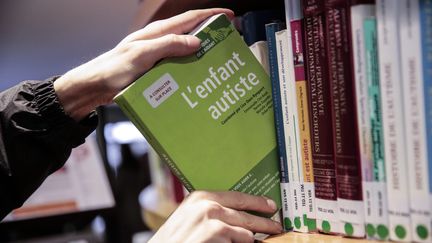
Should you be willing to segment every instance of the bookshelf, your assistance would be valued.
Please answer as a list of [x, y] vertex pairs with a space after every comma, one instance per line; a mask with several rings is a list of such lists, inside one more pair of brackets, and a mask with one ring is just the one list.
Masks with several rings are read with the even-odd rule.
[[317, 234], [308, 234], [292, 232], [270, 237], [262, 241], [264, 243], [285, 243], [289, 242], [294, 243], [324, 243], [322, 242], [331, 243], [379, 243], [377, 242], [384, 243], [390, 243], [387, 241], [373, 241], [362, 239], [354, 239], [346, 238], [338, 236], [331, 235]]
[[[249, 1], [247, 4], [240, 1], [232, 1], [218, 0], [220, 1], [208, 0], [201, 1], [195, 0], [186, 0], [181, 2], [172, 0], [165, 0], [161, 1], [151, 0], [142, 1], [141, 7], [137, 14], [131, 27], [131, 31], [138, 29], [150, 22], [156, 20], [166, 18], [191, 9], [210, 7], [226, 7], [232, 9], [239, 15], [249, 10], [272, 8], [283, 8], [283, 0], [273, 1]], [[353, 239], [343, 238], [339, 236], [316, 234], [285, 233], [285, 234], [271, 237], [267, 239], [263, 240], [263, 242], [312, 242], [356, 242], [360, 243], [369, 242], [379, 242], [377, 241], [370, 241], [362, 239]]]

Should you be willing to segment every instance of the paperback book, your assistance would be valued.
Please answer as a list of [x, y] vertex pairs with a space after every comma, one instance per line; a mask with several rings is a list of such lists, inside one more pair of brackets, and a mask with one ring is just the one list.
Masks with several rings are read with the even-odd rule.
[[333, 140], [336, 166], [337, 170], [337, 180], [339, 217], [342, 222], [340, 230], [344, 235], [352, 237], [362, 237], [365, 235], [364, 224], [364, 207], [362, 193], [362, 184], [360, 153], [357, 125], [357, 112], [355, 102], [355, 85], [353, 81], [352, 54], [352, 50], [350, 30], [350, 4], [343, 0], [326, 0], [325, 3], [327, 53], [328, 57], [328, 72], [331, 94], [333, 130]]
[[[357, 116], [360, 156], [362, 171], [362, 180], [366, 234], [369, 239], [388, 240], [388, 222], [387, 205], [385, 185], [385, 170], [383, 158], [376, 158], [377, 167], [374, 167], [374, 158], [373, 154], [374, 144], [378, 146], [375, 152], [377, 157], [382, 157], [382, 132], [380, 102], [380, 92], [378, 80], [377, 61], [375, 7], [374, 1], [362, 1], [364, 3], [351, 6], [351, 39], [353, 51], [352, 55], [353, 59], [353, 68], [355, 83]], [[369, 89], [373, 92], [369, 100]]]
[[369, 110], [371, 140], [373, 168], [372, 175], [372, 182], [364, 182], [365, 189], [364, 192], [371, 194], [364, 197], [370, 197], [370, 206], [366, 205], [368, 212], [365, 212], [366, 220], [366, 232], [368, 237], [383, 240], [387, 240], [389, 236], [388, 206], [386, 183], [386, 172], [384, 150], [383, 126], [382, 119], [381, 92], [379, 78], [377, 36], [377, 28], [376, 17], [369, 17], [364, 20], [364, 30], [365, 64], [368, 94], [367, 95]]
[[431, 213], [428, 183], [429, 183], [428, 172], [427, 147], [427, 137], [425, 113], [424, 85], [422, 56], [421, 35], [419, 0], [401, 0], [400, 25], [400, 46], [402, 74], [404, 115], [406, 139], [406, 147], [407, 157], [409, 190], [412, 238], [416, 242], [431, 242], [432, 238], [430, 237], [431, 229]]
[[328, 79], [327, 68], [327, 55], [325, 43], [325, 25], [324, 6], [323, 1], [307, 0], [303, 0], [305, 43], [306, 76], [308, 81], [309, 112], [310, 122], [313, 169], [315, 189], [316, 217], [318, 230], [327, 233], [338, 234], [340, 227], [338, 212], [336, 177], [336, 167], [334, 158], [332, 125], [331, 118], [330, 88]]
[[290, 183], [292, 199], [297, 200], [293, 202], [299, 205], [298, 210], [294, 211], [294, 230], [301, 232], [309, 232], [306, 223], [306, 203], [304, 187], [302, 181], [303, 174], [300, 156], [299, 136], [299, 132], [297, 120], [297, 113], [295, 95], [295, 82], [293, 74], [293, 66], [290, 62], [291, 54], [288, 49], [289, 41], [288, 31], [285, 29], [275, 33], [276, 44], [280, 87], [279, 91], [281, 98], [282, 117], [286, 148], [287, 156], [288, 174], [290, 179]]
[[273, 199], [280, 206], [279, 168], [274, 123], [271, 83], [266, 73], [225, 15], [215, 15], [200, 26], [193, 34], [202, 40], [201, 47], [197, 53], [188, 57], [170, 58], [163, 60], [132, 84], [117, 95], [114, 100], [137, 127], [189, 191], [200, 190], [218, 191], [223, 190], [234, 190], [256, 195], [262, 195]]
[[316, 221], [316, 215], [315, 192], [312, 156], [311, 139], [309, 116], [309, 101], [307, 89], [307, 84], [305, 70], [305, 65], [303, 45], [303, 15], [300, 0], [285, 0], [286, 8], [286, 20], [289, 24], [288, 33], [291, 46], [287, 47], [289, 53], [292, 57], [291, 63], [295, 82], [294, 94], [297, 111], [296, 115], [297, 117], [296, 122], [298, 126], [299, 133], [298, 144], [300, 151], [301, 158], [300, 158], [303, 174], [302, 181], [304, 189], [306, 204], [306, 218], [304, 219], [310, 233], [317, 230]]
[[[428, 164], [429, 180], [430, 210], [432, 210], [432, 0], [420, 0], [420, 16], [421, 36], [422, 56], [423, 78], [424, 82], [423, 83], [424, 87], [423, 90], [424, 94], [425, 114], [426, 129], [427, 145], [427, 149], [428, 153], [427, 156]], [[430, 224], [432, 226], [432, 219]], [[428, 233], [431, 235], [432, 231]]]
[[301, 209], [299, 199], [299, 193], [297, 188], [292, 183], [292, 175], [288, 172], [292, 169], [288, 168], [293, 165], [289, 163], [290, 159], [290, 155], [287, 150], [287, 139], [284, 126], [282, 106], [282, 98], [280, 90], [280, 78], [279, 73], [277, 51], [278, 45], [276, 41], [276, 33], [286, 27], [282, 22], [277, 22], [275, 23], [270, 23], [265, 25], [269, 55], [270, 73], [273, 98], [276, 133], [278, 147], [281, 178], [281, 185], [280, 183], [283, 207], [282, 208], [284, 226], [285, 230], [292, 228], [295, 220], [300, 221]]
[[391, 240], [409, 242], [412, 240], [409, 200], [409, 193], [406, 148], [404, 126], [404, 114], [402, 94], [401, 66], [399, 52], [400, 48], [399, 29], [400, 1], [386, 0], [377, 0], [376, 9], [378, 37], [379, 61], [382, 115], [384, 142], [386, 173], [390, 235]]

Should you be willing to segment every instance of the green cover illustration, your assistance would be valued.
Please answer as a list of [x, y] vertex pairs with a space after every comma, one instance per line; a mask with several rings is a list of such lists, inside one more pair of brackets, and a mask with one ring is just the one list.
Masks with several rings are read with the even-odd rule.
[[202, 40], [201, 49], [194, 55], [180, 58], [171, 58], [164, 60], [115, 97], [115, 101], [143, 134], [149, 142], [167, 163], [184, 184], [189, 191], [198, 190], [234, 190], [256, 195], [264, 195], [275, 200], [280, 208], [279, 174], [270, 79], [225, 15], [216, 15], [211, 18], [193, 34]]

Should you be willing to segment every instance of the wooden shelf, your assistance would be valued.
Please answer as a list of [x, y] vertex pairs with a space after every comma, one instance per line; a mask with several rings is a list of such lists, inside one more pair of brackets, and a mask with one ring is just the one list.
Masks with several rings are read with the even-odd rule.
[[356, 239], [346, 238], [339, 236], [328, 235], [322, 234], [310, 234], [302, 233], [291, 232], [280, 235], [272, 236], [262, 241], [264, 243], [325, 243], [381, 243], [391, 243], [387, 241], [374, 241], [362, 239]]

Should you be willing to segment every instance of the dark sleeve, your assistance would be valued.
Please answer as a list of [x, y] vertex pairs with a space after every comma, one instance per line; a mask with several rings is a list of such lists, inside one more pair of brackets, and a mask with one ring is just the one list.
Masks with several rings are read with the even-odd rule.
[[39, 187], [46, 177], [64, 165], [73, 148], [83, 143], [85, 139], [97, 126], [97, 116], [93, 114], [77, 123], [65, 113], [59, 103], [53, 87], [54, 78], [44, 81], [27, 81], [0, 93], [0, 220], [15, 208], [20, 207], [29, 196]]

